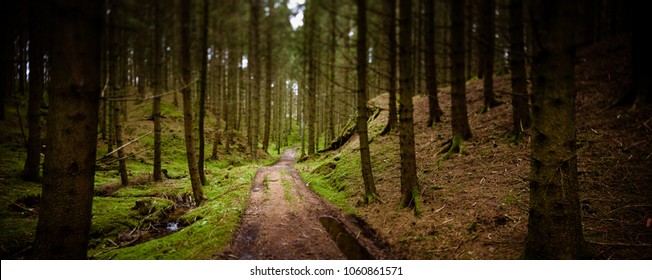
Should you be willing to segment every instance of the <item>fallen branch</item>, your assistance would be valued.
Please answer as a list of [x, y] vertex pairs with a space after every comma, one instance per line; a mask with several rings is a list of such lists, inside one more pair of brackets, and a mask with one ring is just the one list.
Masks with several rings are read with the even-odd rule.
[[100, 255], [104, 254], [111, 251], [125, 247], [127, 247], [133, 244], [139, 240], [140, 238], [140, 236], [138, 236], [133, 240], [114, 247], [111, 247], [107, 249], [97, 253], [92, 256], [91, 258], [95, 258]]
[[23, 210], [29, 212], [33, 214], [38, 215], [38, 213], [32, 209], [28, 208], [25, 207], [7, 199], [3, 197], [0, 197], [1, 199], [6, 201]]
[[97, 160], [98, 161], [100, 161], [114, 153], [135, 142], [145, 137], [154, 132], [155, 131], [151, 131], [147, 133], [133, 140], [132, 140], [125, 144], [110, 152], [105, 155]]
[[596, 244], [594, 245], [613, 246], [617, 246], [636, 247], [652, 247], [652, 244], [641, 243], [633, 244], [616, 242], [614, 243], [603, 242], [593, 241], [586, 241], [587, 243]]

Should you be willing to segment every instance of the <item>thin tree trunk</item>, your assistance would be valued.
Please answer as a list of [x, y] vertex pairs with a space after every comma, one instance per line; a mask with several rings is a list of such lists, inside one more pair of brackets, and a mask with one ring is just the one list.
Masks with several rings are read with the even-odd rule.
[[[459, 144], [461, 140], [469, 139], [472, 135], [468, 121], [464, 72], [465, 68], [464, 49], [464, 0], [451, 0], [451, 52], [450, 56], [451, 64], [451, 93], [452, 103], [451, 107], [452, 139], [453, 144]], [[451, 148], [455, 149], [454, 145]]]
[[314, 2], [309, 8], [311, 12], [306, 14], [308, 22], [307, 30], [308, 34], [308, 81], [307, 100], [303, 100], [307, 103], [308, 142], [307, 149], [308, 149], [307, 154], [312, 156], [316, 151], [315, 147], [316, 145], [315, 141], [316, 135], [315, 127], [316, 123], [316, 95], [317, 87], [316, 74], [317, 68], [316, 64], [317, 56], [315, 49], [315, 45], [316, 27], [316, 7]]
[[[122, 81], [123, 75], [120, 75], [120, 66], [124, 66], [123, 61], [126, 53], [121, 50], [126, 45], [121, 45], [121, 39], [125, 37], [123, 32], [117, 33], [119, 32], [118, 27], [123, 23], [123, 11], [121, 6], [119, 6], [118, 2], [115, 2], [112, 9], [112, 17], [113, 29], [111, 35], [112, 52], [109, 68], [113, 101], [111, 101], [112, 105], [112, 114], [113, 134], [116, 146], [121, 148], [123, 144], [122, 133], [121, 109], [123, 111], [121, 98], [123, 90], [121, 86], [124, 81]], [[119, 165], [119, 172], [121, 180], [121, 185], [125, 186], [129, 184], [126, 163], [125, 153], [123, 149], [119, 149], [117, 153]]]
[[399, 65], [400, 69], [400, 104], [399, 108], [400, 126], [400, 135], [399, 139], [401, 162], [401, 188], [402, 200], [400, 206], [401, 208], [408, 207], [414, 209], [415, 214], [419, 215], [418, 204], [418, 198], [419, 190], [416, 172], [416, 163], [414, 133], [413, 120], [413, 111], [412, 98], [414, 90], [413, 62], [412, 29], [412, 0], [400, 0], [400, 14], [399, 27], [401, 31], [399, 35], [400, 39], [399, 51], [400, 57]]
[[184, 119], [184, 135], [186, 147], [186, 153], [193, 194], [196, 205], [200, 205], [204, 198], [202, 191], [195, 151], [193, 132], [193, 119], [191, 89], [191, 71], [190, 35], [191, 13], [189, 1], [181, 1], [181, 69], [184, 86], [182, 90]]
[[483, 63], [478, 66], [482, 69], [483, 87], [483, 106], [481, 110], [482, 114], [492, 108], [502, 104], [496, 99], [493, 88], [494, 57], [495, 39], [495, 0], [482, 0], [478, 2], [480, 7], [479, 12], [481, 21], [479, 25], [479, 33], [481, 37], [480, 48], [480, 61]]
[[328, 95], [328, 138], [327, 136], [328, 142], [335, 140], [335, 122], [334, 118], [335, 104], [334, 106], [336, 93], [335, 91], [336, 71], [336, 54], [337, 44], [336, 40], [337, 18], [337, 0], [332, 0], [332, 4], [331, 8], [332, 10], [330, 14], [330, 54], [330, 79]]
[[574, 29], [569, 27], [575, 26], [576, 1], [559, 0], [555, 1], [539, 0], [534, 2], [532, 8], [533, 14], [532, 25], [538, 47], [533, 59], [533, 78], [535, 86], [533, 90], [533, 141], [531, 147], [530, 202], [528, 221], [528, 232], [526, 237], [524, 259], [576, 259], [585, 257], [585, 243], [583, 235], [580, 211], [577, 166], [575, 111], [576, 90], [575, 85], [575, 50]]
[[199, 177], [202, 186], [207, 186], [207, 181], [204, 170], [205, 154], [205, 125], [207, 84], [208, 76], [207, 70], [208, 66], [208, 32], [209, 28], [208, 26], [210, 13], [209, 6], [209, 0], [203, 0], [203, 10], [204, 8], [201, 44], [201, 82], [200, 87], [199, 110], [198, 122], [199, 142], [198, 163]]
[[266, 76], [265, 87], [266, 87], [264, 109], [264, 125], [262, 149], [267, 152], [270, 140], [270, 133], [272, 113], [271, 111], [272, 85], [274, 79], [272, 71], [273, 37], [273, 8], [274, 2], [269, 0], [269, 7], [270, 11], [267, 19], [266, 30], [265, 69]]
[[251, 81], [253, 82], [251, 96], [252, 94], [252, 100], [251, 98], [252, 106], [250, 112], [252, 115], [251, 121], [252, 125], [252, 134], [250, 140], [250, 148], [251, 154], [255, 161], [257, 161], [257, 154], [259, 139], [259, 123], [260, 101], [259, 97], [260, 95], [260, 81], [261, 77], [259, 53], [259, 29], [260, 5], [259, 0], [251, 0], [251, 13], [250, 17], [251, 23], [251, 53], [249, 61], [249, 66], [253, 71]]
[[39, 259], [86, 259], [91, 221], [97, 137], [97, 132], [100, 91], [100, 42], [102, 6], [100, 1], [70, 0], [56, 0], [51, 3], [53, 14], [52, 42], [50, 54], [51, 75], [47, 132], [48, 140], [45, 162], [44, 182], [34, 245], [34, 258]]
[[361, 163], [361, 169], [364, 185], [365, 192], [364, 203], [371, 203], [375, 201], [377, 195], [373, 177], [369, 146], [367, 123], [368, 116], [366, 104], [367, 102], [367, 87], [366, 83], [367, 69], [367, 42], [366, 38], [367, 32], [366, 5], [366, 0], [357, 0], [358, 16], [357, 20], [358, 30], [357, 57], [358, 95], [357, 96], [358, 101], [357, 112], [357, 128], [359, 136]]
[[466, 38], [466, 55], [465, 53], [466, 61], [465, 65], [466, 67], [466, 80], [471, 79], [473, 75], [473, 66], [474, 58], [473, 53], [475, 44], [473, 42], [477, 40], [473, 33], [474, 33], [474, 23], [475, 15], [474, 11], [475, 6], [474, 3], [478, 0], [467, 0], [465, 7], [466, 12], [465, 15], [467, 23], [465, 26]]
[[45, 37], [48, 32], [47, 13], [45, 10], [45, 1], [39, 0], [33, 0], [29, 2], [29, 27], [30, 39], [29, 56], [30, 62], [29, 85], [28, 118], [28, 127], [29, 133], [27, 147], [27, 155], [22, 176], [25, 180], [32, 181], [36, 181], [39, 179], [41, 146], [41, 103], [44, 87], [44, 45], [47, 41]]
[[121, 180], [121, 186], [127, 186], [129, 183], [127, 171], [126, 161], [126, 157], [124, 149], [119, 148], [123, 146], [122, 128], [122, 121], [119, 119], [122, 105], [118, 101], [114, 106], [114, 117], [116, 146], [119, 147], [117, 152], [119, 165], [119, 172]]
[[425, 38], [426, 80], [426, 84], [428, 95], [429, 112], [428, 125], [430, 128], [436, 122], [440, 122], [443, 113], [439, 105], [437, 89], [436, 64], [435, 45], [435, 2], [430, 0], [425, 0], [425, 28], [426, 34]]
[[159, 1], [154, 1], [155, 16], [154, 25], [154, 42], [153, 59], [156, 65], [153, 69], [154, 70], [153, 85], [154, 92], [153, 107], [153, 111], [152, 115], [154, 124], [154, 154], [153, 181], [162, 181], [162, 169], [161, 162], [162, 158], [161, 143], [162, 130], [161, 121], [161, 94], [163, 93], [162, 88], [162, 70], [165, 63], [162, 51], [162, 34], [163, 30], [162, 26], [163, 18], [163, 11]]
[[388, 54], [389, 58], [388, 62], [389, 64], [389, 116], [387, 126], [384, 132], [389, 133], [394, 128], [398, 127], [398, 121], [396, 105], [397, 56], [396, 26], [396, 25], [396, 0], [384, 0], [388, 15], [386, 20], [387, 22], [387, 31], [389, 46]]
[[529, 105], [529, 100], [526, 77], [524, 40], [523, 7], [523, 0], [510, 0], [509, 7], [510, 19], [510, 25], [509, 29], [510, 35], [510, 46], [509, 61], [511, 70], [512, 102], [512, 109], [513, 123], [512, 134], [516, 142], [521, 134], [522, 130], [529, 128], [531, 123]]

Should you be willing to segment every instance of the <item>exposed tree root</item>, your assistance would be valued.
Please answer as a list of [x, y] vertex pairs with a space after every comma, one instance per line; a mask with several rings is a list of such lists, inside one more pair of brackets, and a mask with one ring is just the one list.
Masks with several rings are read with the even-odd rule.
[[440, 161], [448, 159], [453, 153], [457, 153], [462, 154], [466, 153], [462, 145], [464, 140], [461, 136], [456, 135], [451, 139], [450, 139], [442, 144], [443, 148], [436, 154], [439, 155], [443, 154], [442, 159], [441, 157]]

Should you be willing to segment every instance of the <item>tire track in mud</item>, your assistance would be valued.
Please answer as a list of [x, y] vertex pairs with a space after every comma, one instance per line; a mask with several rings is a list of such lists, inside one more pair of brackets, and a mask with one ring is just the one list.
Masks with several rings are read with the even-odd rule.
[[294, 168], [297, 148], [285, 150], [280, 160], [271, 166], [259, 168], [250, 191], [249, 206], [243, 215], [240, 227], [227, 253], [228, 258], [243, 259], [344, 259], [347, 258], [339, 249], [319, 221], [320, 216], [335, 214], [333, 209], [308, 189]]

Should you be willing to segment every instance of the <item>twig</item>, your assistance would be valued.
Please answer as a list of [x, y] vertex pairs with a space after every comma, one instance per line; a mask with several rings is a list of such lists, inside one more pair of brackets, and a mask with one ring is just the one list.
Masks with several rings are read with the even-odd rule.
[[620, 246], [639, 247], [652, 247], [652, 244], [643, 243], [633, 244], [616, 242], [614, 243], [603, 242], [593, 241], [588, 241], [588, 240], [585, 242], [598, 245], [611, 246]]
[[642, 207], [652, 207], [652, 205], [647, 205], [643, 204], [641, 205], [627, 205], [620, 207], [617, 208], [610, 211], [604, 214], [607, 215], [608, 215], [618, 210], [625, 209], [623, 208], [628, 208], [637, 207], [635, 208]]
[[3, 197], [0, 197], [1, 199], [6, 201], [24, 210], [33, 214], [37, 215], [39, 214], [32, 209], [28, 208], [27, 208], [14, 202], [7, 199]]
[[125, 144], [110, 152], [96, 160], [99, 161], [122, 149], [127, 146], [145, 137], [154, 132], [155, 131], [151, 131], [147, 133], [133, 140], [132, 140]]
[[129, 234], [130, 235], [141, 227], [144, 221], [155, 215], [160, 213], [163, 209], [163, 208], [160, 209], [148, 215], [142, 219], [139, 223]]
[[90, 258], [95, 258], [100, 255], [114, 250], [129, 246], [136, 242], [140, 239], [140, 236], [137, 236], [135, 239], [126, 243], [113, 247], [107, 249], [97, 253]]
[[454, 220], [455, 219], [450, 218], [452, 219], [446, 220], [438, 225], [439, 226], [441, 226]]

